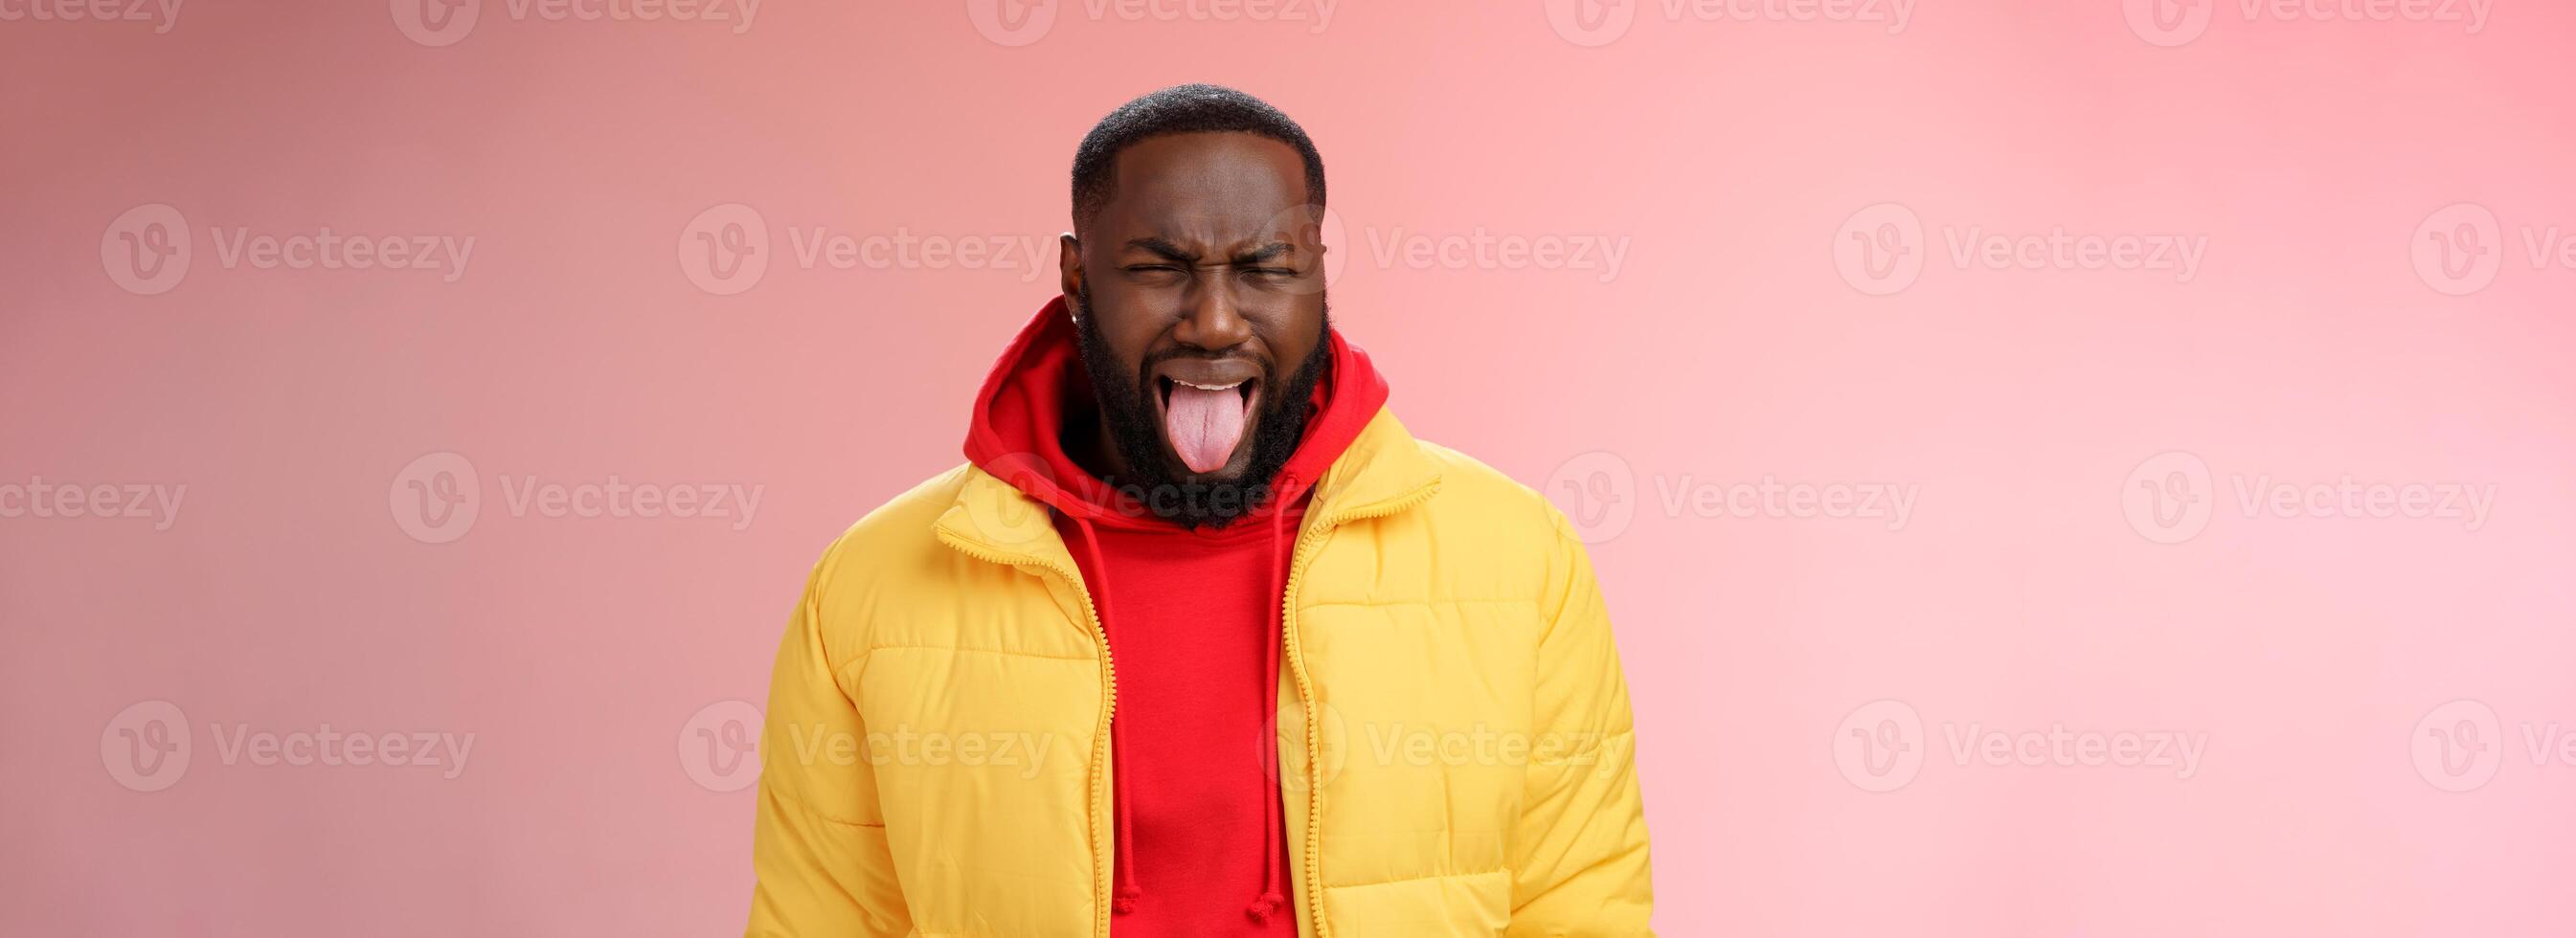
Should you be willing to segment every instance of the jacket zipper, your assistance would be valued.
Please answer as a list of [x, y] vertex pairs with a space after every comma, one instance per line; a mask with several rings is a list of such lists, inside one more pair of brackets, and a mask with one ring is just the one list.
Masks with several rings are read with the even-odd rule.
[[[1109, 734], [1116, 703], [1116, 674], [1105, 629], [1094, 602], [1079, 574], [1042, 560], [1012, 560], [967, 544], [961, 537], [949, 542], [963, 553], [983, 561], [1011, 567], [1035, 566], [1056, 574], [1080, 596], [1101, 657], [1104, 702], [1096, 728], [1090, 783], [1092, 802], [1090, 825], [1094, 843], [1111, 844], [1115, 840], [1104, 832], [1100, 821], [1101, 806], [1109, 802], [1103, 784], [1109, 777]], [[1095, 864], [1095, 938], [1108, 938], [1115, 862], [1114, 847], [1102, 850], [1111, 854], [1111, 862]]]
[[1295, 596], [1310, 558], [1309, 544], [1320, 540], [1341, 524], [1391, 515], [1429, 498], [1436, 487], [1426, 486], [1403, 497], [1365, 507], [1340, 516], [1330, 518], [1301, 533], [1292, 549], [1290, 573], [1281, 593], [1284, 649], [1305, 716], [1302, 734], [1305, 742], [1308, 805], [1302, 865], [1306, 883], [1306, 902], [1316, 938], [1329, 938], [1330, 932], [1323, 911], [1323, 887], [1320, 876], [1321, 772], [1320, 744], [1314, 729], [1313, 682], [1303, 662], [1295, 619]]

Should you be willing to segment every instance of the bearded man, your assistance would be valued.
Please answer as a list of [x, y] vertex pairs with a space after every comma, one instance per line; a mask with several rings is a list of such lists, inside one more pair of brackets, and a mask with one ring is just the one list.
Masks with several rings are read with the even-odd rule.
[[1072, 232], [1060, 240], [1061, 289], [1009, 343], [974, 401], [962, 465], [925, 482], [861, 519], [816, 564], [778, 653], [761, 754], [750, 936], [1615, 936], [1649, 935], [1651, 887], [1630, 709], [1602, 598], [1580, 539], [1546, 499], [1470, 458], [1412, 437], [1387, 408], [1389, 382], [1330, 322], [1318, 221], [1326, 199], [1322, 159], [1302, 128], [1272, 106], [1235, 90], [1195, 84], [1155, 92], [1114, 110], [1081, 141], [1072, 169]]

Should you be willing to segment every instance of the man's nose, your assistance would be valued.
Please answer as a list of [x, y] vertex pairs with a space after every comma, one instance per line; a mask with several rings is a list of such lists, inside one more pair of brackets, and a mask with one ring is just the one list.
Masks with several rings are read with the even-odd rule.
[[1232, 348], [1249, 340], [1252, 335], [1251, 326], [1223, 280], [1202, 283], [1193, 293], [1192, 301], [1175, 327], [1174, 339], [1184, 345], [1210, 351], [1220, 351]]

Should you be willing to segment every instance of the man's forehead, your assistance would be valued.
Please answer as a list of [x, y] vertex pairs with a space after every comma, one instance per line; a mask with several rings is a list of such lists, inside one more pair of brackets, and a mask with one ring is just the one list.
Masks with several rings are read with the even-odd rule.
[[1288, 210], [1305, 202], [1304, 166], [1296, 150], [1281, 141], [1246, 133], [1193, 133], [1161, 136], [1136, 143], [1120, 153], [1114, 168], [1114, 193], [1103, 214], [1131, 226], [1148, 227], [1170, 236], [1243, 237], [1294, 224]]

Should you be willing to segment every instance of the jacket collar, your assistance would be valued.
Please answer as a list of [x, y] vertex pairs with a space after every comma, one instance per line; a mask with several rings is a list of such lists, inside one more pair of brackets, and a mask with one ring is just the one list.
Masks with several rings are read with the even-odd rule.
[[[1356, 438], [1315, 483], [1302, 529], [1320, 531], [1352, 518], [1400, 510], [1435, 494], [1441, 479], [1437, 465], [1388, 408], [1381, 408]], [[984, 469], [969, 465], [966, 479], [954, 500], [933, 526], [940, 541], [982, 559], [1010, 565], [1039, 564], [1067, 572], [1076, 569], [1045, 504]]]

